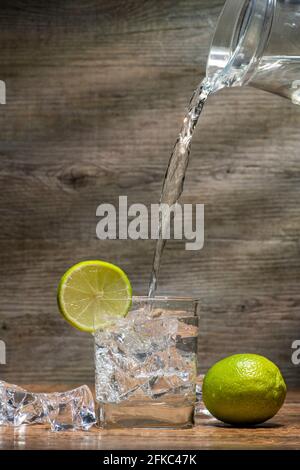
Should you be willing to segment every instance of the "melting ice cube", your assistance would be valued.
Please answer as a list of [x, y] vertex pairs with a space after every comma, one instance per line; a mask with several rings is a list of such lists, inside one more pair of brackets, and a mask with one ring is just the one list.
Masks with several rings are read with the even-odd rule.
[[28, 424], [49, 423], [53, 431], [57, 431], [69, 429], [80, 429], [87, 430], [96, 423], [95, 409], [93, 397], [89, 388], [85, 385], [70, 391], [65, 392], [47, 393], [31, 393], [16, 385], [13, 385], [0, 381], [0, 425], [6, 425], [19, 426], [22, 424]]

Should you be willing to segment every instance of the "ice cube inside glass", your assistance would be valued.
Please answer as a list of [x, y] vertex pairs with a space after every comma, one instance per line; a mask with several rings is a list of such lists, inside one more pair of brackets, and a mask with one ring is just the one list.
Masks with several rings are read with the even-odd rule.
[[[95, 377], [97, 409], [99, 426], [104, 428], [127, 427], [186, 428], [193, 426], [196, 397], [198, 319], [198, 302], [192, 299], [180, 298], [158, 297], [151, 299], [147, 297], [134, 297], [130, 311], [125, 318], [113, 318], [102, 328], [95, 330]], [[95, 320], [95, 325], [99, 323], [99, 319]]]

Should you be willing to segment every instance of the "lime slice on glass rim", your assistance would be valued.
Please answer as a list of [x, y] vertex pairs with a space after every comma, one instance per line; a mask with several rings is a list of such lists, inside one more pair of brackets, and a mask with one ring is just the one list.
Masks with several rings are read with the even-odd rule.
[[130, 282], [126, 274], [118, 267], [110, 263], [98, 260], [84, 261], [74, 265], [63, 275], [58, 286], [57, 296], [59, 309], [64, 318], [73, 326], [82, 331], [93, 333], [96, 329], [103, 328], [109, 323], [108, 318], [125, 317], [129, 310], [132, 300], [132, 290]]

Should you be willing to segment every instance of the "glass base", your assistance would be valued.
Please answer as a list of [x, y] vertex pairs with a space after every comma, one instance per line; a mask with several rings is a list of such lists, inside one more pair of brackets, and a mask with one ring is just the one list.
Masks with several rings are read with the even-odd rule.
[[131, 401], [124, 402], [115, 404], [111, 403], [98, 403], [97, 415], [99, 427], [104, 428], [136, 427], [143, 428], [165, 428], [174, 429], [191, 428], [194, 423], [194, 405], [189, 402], [183, 402], [174, 404], [170, 403], [163, 403]]

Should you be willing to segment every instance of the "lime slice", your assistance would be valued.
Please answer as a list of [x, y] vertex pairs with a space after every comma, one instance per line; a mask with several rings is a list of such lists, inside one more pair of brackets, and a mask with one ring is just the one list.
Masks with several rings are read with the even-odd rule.
[[125, 317], [131, 305], [132, 291], [131, 285], [127, 276], [120, 268], [114, 265], [103, 261], [96, 260], [80, 262], [69, 269], [61, 278], [58, 288], [58, 304], [60, 311], [66, 320], [73, 326], [82, 331], [92, 332], [100, 328], [104, 328], [108, 323], [108, 318]]

